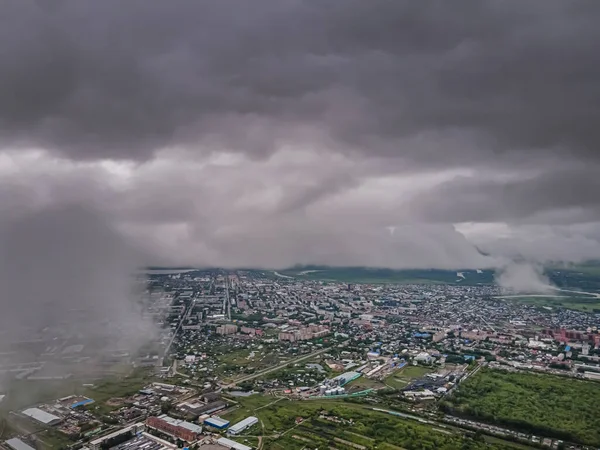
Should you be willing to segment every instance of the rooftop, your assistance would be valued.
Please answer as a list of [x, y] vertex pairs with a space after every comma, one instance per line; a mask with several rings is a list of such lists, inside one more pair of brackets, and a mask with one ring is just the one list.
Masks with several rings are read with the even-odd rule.
[[6, 446], [7, 445], [14, 450], [35, 450], [34, 448], [24, 442], [20, 439], [17, 438], [13, 438], [6, 441], [5, 442]]
[[195, 433], [202, 433], [202, 427], [193, 423], [173, 418], [167, 415], [162, 415], [158, 418], [173, 425], [185, 428]]
[[252, 450], [252, 448], [248, 446], [239, 443], [230, 439], [225, 438], [221, 438], [217, 440], [219, 444], [230, 449], [241, 450]]
[[231, 426], [229, 430], [229, 431], [234, 432], [241, 430], [258, 422], [257, 418], [253, 416], [250, 416]]
[[167, 449], [174, 448], [174, 446], [167, 446], [163, 442], [145, 435], [141, 435], [111, 448], [111, 450], [163, 450]]
[[29, 408], [22, 411], [23, 414], [32, 418], [42, 423], [46, 424], [50, 424], [61, 420], [61, 418], [52, 414], [46, 412], [38, 408]]

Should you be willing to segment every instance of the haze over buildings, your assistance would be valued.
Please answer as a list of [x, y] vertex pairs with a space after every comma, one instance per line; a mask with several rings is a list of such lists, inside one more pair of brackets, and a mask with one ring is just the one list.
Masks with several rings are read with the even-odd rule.
[[[53, 2], [27, 0], [0, 5], [0, 183], [2, 318], [9, 332], [13, 324], [64, 326], [67, 333], [85, 332], [107, 336], [107, 321], [124, 330], [147, 329], [126, 298], [132, 290], [126, 274], [144, 264], [280, 268], [300, 264], [417, 268], [465, 268], [510, 267], [512, 259], [540, 264], [551, 260], [573, 262], [600, 257], [599, 104], [600, 63], [598, 57], [600, 5], [596, 2], [480, 2], [336, 1], [304, 2], [280, 0], [198, 2], [182, 0], [168, 2], [64, 0]], [[527, 264], [515, 279], [524, 290], [545, 286]], [[62, 323], [65, 313], [79, 307], [94, 314], [98, 321]]]

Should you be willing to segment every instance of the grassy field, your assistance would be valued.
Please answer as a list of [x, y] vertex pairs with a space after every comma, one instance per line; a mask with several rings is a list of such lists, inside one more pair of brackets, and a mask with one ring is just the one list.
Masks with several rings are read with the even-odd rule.
[[[341, 450], [397, 449], [402, 448], [407, 450], [428, 449], [446, 450], [468, 448], [474, 450], [515, 448], [506, 443], [501, 444], [472, 441], [448, 426], [424, 424], [373, 410], [367, 405], [335, 400], [311, 401], [294, 401], [257, 395], [238, 399], [241, 408], [223, 417], [234, 422], [250, 415], [258, 417], [261, 431], [264, 437], [264, 450], [290, 450], [308, 448], [335, 448]], [[304, 420], [300, 423], [295, 423], [298, 417]], [[320, 418], [322, 413], [331, 419]], [[244, 436], [238, 437], [243, 443]]]
[[358, 378], [345, 385], [346, 389], [352, 388], [352, 391], [364, 390], [369, 389], [379, 389], [385, 387], [385, 384], [379, 381], [371, 379], [362, 376]]
[[249, 357], [252, 351], [249, 349], [243, 349], [230, 352], [217, 356], [217, 360], [220, 362], [222, 367], [233, 366], [240, 368], [252, 368], [258, 370], [276, 365], [281, 361], [281, 358], [274, 354], [270, 353], [266, 350], [256, 351], [253, 357]]
[[250, 364], [255, 358], [250, 359], [248, 358], [251, 351], [248, 349], [241, 350], [233, 351], [217, 357], [218, 361], [225, 364], [234, 364], [240, 366], [246, 366]]
[[[407, 284], [487, 284], [493, 283], [493, 272], [488, 270], [481, 271], [471, 270], [454, 271], [435, 269], [417, 269], [403, 270], [381, 269], [358, 267], [318, 267], [313, 267], [280, 271], [280, 274], [308, 280], [327, 280], [351, 283], [376, 284], [388, 283]], [[464, 278], [457, 275], [460, 271]]]
[[[495, 270], [470, 270], [411, 269], [403, 270], [379, 269], [360, 267], [342, 267], [308, 266], [279, 271], [281, 275], [310, 280], [333, 281], [350, 283], [379, 284], [391, 283], [398, 284], [445, 284], [468, 285], [495, 284]], [[544, 272], [553, 284], [559, 287], [585, 291], [600, 292], [600, 262], [591, 262], [589, 263], [564, 267], [558, 266], [547, 267]]]
[[386, 377], [384, 381], [386, 385], [395, 389], [400, 390], [406, 387], [412, 380], [420, 378], [427, 374], [432, 372], [432, 370], [426, 367], [420, 366], [415, 366], [409, 365], [398, 371], [394, 372], [387, 377]]
[[546, 374], [512, 373], [483, 369], [463, 383], [443, 407], [454, 413], [528, 432], [543, 436], [552, 437], [596, 446], [600, 446], [600, 416], [596, 413], [600, 402], [600, 383], [571, 379]]
[[425, 374], [432, 372], [432, 370], [426, 367], [420, 366], [407, 366], [402, 369], [394, 372], [387, 377], [382, 381], [370, 379], [363, 376], [347, 384], [345, 388], [353, 388], [353, 390], [376, 389], [387, 387], [391, 387], [400, 390], [407, 386], [411, 380], [423, 377]]
[[[229, 439], [231, 439], [239, 443], [249, 446], [253, 448], [258, 448], [259, 439], [258, 438], [253, 436], [239, 437], [235, 437], [229, 436]], [[247, 431], [251, 432], [255, 431], [255, 427], [257, 427], [257, 425], [256, 425], [249, 430]]]
[[572, 296], [556, 297], [534, 296], [530, 296], [510, 297], [505, 299], [507, 300], [525, 304], [541, 307], [562, 308], [586, 312], [600, 312], [600, 299], [589, 296], [579, 296], [576, 295]]
[[423, 376], [434, 371], [430, 368], [421, 366], [408, 365], [399, 371], [393, 374], [397, 378], [407, 380], [407, 381], [423, 377]]
[[127, 377], [108, 379], [92, 387], [85, 390], [84, 395], [94, 399], [98, 403], [102, 403], [111, 398], [116, 397], [126, 397], [134, 394], [154, 379], [150, 376], [147, 371], [141, 370]]
[[407, 386], [409, 385], [409, 381], [408, 381], [404, 379], [398, 378], [393, 375], [389, 375], [384, 381], [386, 385], [397, 390], [401, 390]]
[[560, 266], [547, 268], [545, 274], [553, 284], [562, 287], [568, 287], [576, 290], [600, 292], [600, 262], [589, 262], [582, 264], [572, 265], [561, 267]]

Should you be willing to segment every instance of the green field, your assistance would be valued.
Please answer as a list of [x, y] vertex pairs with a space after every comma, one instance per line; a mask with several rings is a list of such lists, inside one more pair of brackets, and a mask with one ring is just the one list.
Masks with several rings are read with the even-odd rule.
[[406, 380], [401, 378], [396, 377], [393, 375], [389, 375], [384, 381], [387, 386], [397, 390], [401, 390], [408, 386], [410, 382]]
[[392, 375], [398, 378], [406, 380], [411, 380], [423, 377], [427, 374], [433, 372], [433, 370], [427, 367], [422, 366], [418, 366], [409, 365]]
[[426, 367], [420, 366], [415, 366], [409, 365], [400, 370], [394, 372], [387, 377], [386, 377], [384, 381], [386, 385], [395, 389], [400, 390], [404, 388], [409, 385], [410, 381], [420, 378], [427, 374], [432, 372], [432, 370]]
[[108, 379], [86, 390], [84, 394], [89, 397], [94, 399], [97, 403], [101, 403], [113, 397], [124, 397], [132, 395], [136, 393], [154, 379], [144, 371], [139, 371], [131, 376], [122, 378]]
[[[398, 270], [378, 268], [349, 267], [307, 266], [278, 271], [282, 275], [289, 276], [300, 279], [320, 281], [332, 281], [349, 283], [380, 284], [390, 283], [399, 284], [443, 284], [468, 285], [495, 284], [495, 270], [484, 269], [479, 271], [470, 269], [449, 270], [435, 269], [410, 269]], [[551, 283], [559, 287], [583, 291], [600, 292], [600, 262], [589, 262], [584, 264], [564, 266], [555, 266], [547, 267], [544, 271], [544, 275], [548, 277]], [[458, 276], [458, 272], [462, 273], [463, 277]]]
[[385, 387], [385, 384], [379, 381], [362, 376], [358, 378], [345, 385], [346, 389], [352, 388], [352, 392], [357, 391], [369, 389], [379, 389]]
[[597, 411], [600, 400], [600, 383], [542, 374], [520, 373], [512, 373], [487, 369], [483, 369], [465, 382], [442, 407], [453, 413], [543, 436], [552, 437], [596, 446], [600, 445], [600, 416]]
[[[250, 434], [262, 433], [265, 450], [290, 450], [306, 448], [326, 448], [331, 447], [341, 450], [349, 450], [356, 449], [355, 445], [362, 446], [365, 450], [378, 449], [396, 450], [399, 448], [408, 450], [431, 449], [449, 450], [466, 448], [474, 450], [518, 448], [507, 442], [498, 440], [493, 443], [473, 440], [464, 436], [454, 428], [435, 424], [430, 425], [372, 410], [371, 406], [338, 400], [294, 401], [259, 395], [255, 395], [236, 399], [239, 403], [239, 409], [223, 416], [234, 423], [251, 414], [259, 418], [259, 425], [250, 430]], [[321, 413], [335, 419], [331, 420], [320, 418]], [[295, 423], [298, 416], [304, 420], [299, 424]], [[243, 442], [245, 436], [239, 436], [238, 441]]]
[[561, 287], [568, 287], [576, 290], [600, 292], [600, 261], [590, 261], [585, 263], [572, 265], [560, 266], [556, 266], [546, 269], [545, 274], [554, 285]]
[[529, 305], [541, 307], [549, 307], [554, 309], [558, 308], [562, 308], [586, 312], [600, 312], [600, 299], [589, 296], [580, 296], [575, 295], [571, 296], [558, 296], [554, 297], [548, 296], [519, 296], [504, 298], [507, 300]]
[[489, 284], [493, 282], [493, 271], [485, 270], [479, 273], [475, 270], [460, 270], [465, 278], [458, 277], [457, 271], [434, 269], [412, 269], [404, 270], [382, 269], [359, 267], [330, 267], [313, 266], [306, 268], [302, 268], [279, 271], [282, 275], [294, 277], [299, 279], [333, 281], [352, 283], [377, 284], [393, 283], [398, 284], [465, 284], [469, 285], [480, 284]]
[[223, 354], [219, 354], [216, 358], [219, 363], [215, 371], [223, 380], [232, 381], [240, 376], [244, 374], [250, 374], [260, 370], [274, 366], [284, 361], [284, 358], [267, 350], [256, 351], [254, 357], [250, 358], [251, 349], [242, 349], [228, 352]]

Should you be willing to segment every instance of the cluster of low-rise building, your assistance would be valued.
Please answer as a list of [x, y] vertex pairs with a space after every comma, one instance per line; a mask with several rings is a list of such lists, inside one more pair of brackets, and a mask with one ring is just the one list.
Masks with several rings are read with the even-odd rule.
[[[597, 313], [536, 306], [503, 297], [500, 289], [493, 285], [377, 285], [311, 281], [269, 272], [245, 271], [171, 275], [155, 282], [155, 288], [167, 292], [182, 307], [169, 327], [175, 331], [173, 348], [189, 368], [188, 374], [201, 381], [218, 379], [218, 356], [224, 346], [232, 350], [248, 349], [251, 355], [278, 355], [281, 360], [331, 346], [332, 361], [344, 359], [336, 345], [349, 341], [348, 347], [355, 351], [354, 362], [359, 365], [362, 358], [395, 357], [425, 365], [459, 364], [481, 359], [509, 364], [529, 363], [552, 370], [570, 370], [575, 375], [585, 373], [592, 378], [597, 371], [600, 340]], [[369, 376], [384, 378], [389, 372], [389, 365], [381, 363]], [[563, 350], [569, 344], [571, 352]]]
[[[145, 314], [162, 326], [162, 332], [149, 354], [133, 356], [111, 351], [111, 358], [153, 368], [164, 383], [154, 383], [127, 397], [109, 399], [106, 403], [113, 408], [104, 415], [113, 421], [112, 426], [127, 428], [133, 423], [143, 423], [143, 429], [129, 428], [130, 437], [117, 445], [124, 450], [172, 444], [175, 440], [224, 446], [233, 437], [255, 424], [254, 416], [233, 426], [219, 415], [230, 405], [220, 394], [243, 379], [244, 389], [267, 390], [308, 400], [317, 397], [357, 395], [360, 391], [355, 380], [368, 379], [385, 384], [387, 378], [405, 367], [415, 365], [429, 367], [430, 372], [406, 383], [401, 395], [417, 402], [445, 396], [477, 362], [502, 370], [538, 370], [576, 377], [600, 378], [600, 313], [534, 305], [504, 297], [498, 287], [491, 285], [378, 285], [315, 281], [263, 271], [192, 271], [151, 277], [148, 286]], [[93, 431], [91, 438], [113, 430], [94, 416], [92, 400], [84, 397], [66, 397], [53, 403], [33, 406], [18, 412], [24, 417], [74, 436]], [[86, 349], [65, 339], [50, 350], [52, 357], [75, 361]], [[19, 368], [3, 368], [32, 375], [44, 372], [23, 362]], [[235, 352], [249, 364], [228, 363], [228, 357]], [[230, 437], [212, 436], [227, 431]], [[205, 439], [226, 439], [220, 443]]]

